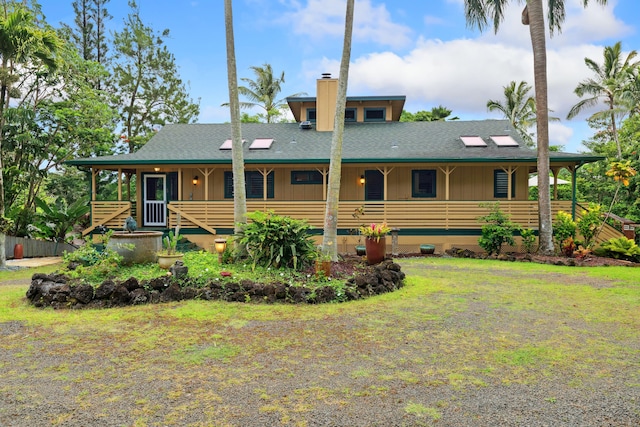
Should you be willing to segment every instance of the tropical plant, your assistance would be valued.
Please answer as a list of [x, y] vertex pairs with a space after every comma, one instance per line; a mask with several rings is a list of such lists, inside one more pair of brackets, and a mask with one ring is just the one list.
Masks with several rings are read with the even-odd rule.
[[[263, 66], [254, 66], [250, 67], [253, 71], [255, 75], [255, 80], [248, 78], [241, 78], [241, 81], [245, 82], [248, 86], [239, 86], [238, 89], [239, 94], [250, 100], [239, 103], [240, 108], [250, 108], [257, 107], [264, 110], [264, 114], [258, 115], [264, 118], [267, 123], [272, 123], [275, 118], [282, 115], [283, 111], [288, 107], [285, 99], [276, 99], [281, 90], [281, 84], [285, 82], [283, 70], [279, 77], [275, 77], [271, 64], [263, 64]], [[305, 93], [298, 93], [290, 96], [301, 96]], [[229, 103], [225, 103], [221, 106], [229, 106]]]
[[520, 232], [522, 240], [522, 244], [524, 248], [525, 252], [529, 254], [534, 252], [536, 241], [535, 231], [532, 229], [522, 229]]
[[514, 233], [518, 231], [520, 227], [511, 221], [508, 215], [501, 211], [499, 203], [489, 205], [482, 204], [481, 207], [490, 207], [490, 213], [484, 216], [478, 218], [478, 221], [486, 223], [481, 227], [481, 236], [478, 241], [480, 247], [486, 251], [490, 255], [495, 254], [499, 255], [503, 244], [515, 245]]
[[225, 30], [227, 61], [227, 70], [231, 124], [232, 148], [232, 156], [234, 211], [235, 234], [240, 232], [247, 220], [246, 218], [247, 210], [246, 202], [245, 181], [243, 149], [242, 143], [241, 124], [238, 90], [233, 23], [232, 0], [224, 0], [225, 20]]
[[601, 247], [594, 251], [598, 255], [602, 255], [612, 257], [618, 259], [625, 259], [637, 262], [640, 260], [640, 249], [634, 241], [623, 236], [618, 238], [612, 238], [602, 244]]
[[449, 117], [453, 111], [441, 105], [438, 106], [433, 108], [429, 111], [419, 111], [414, 114], [404, 110], [402, 112], [400, 119], [401, 122], [434, 121], [458, 120], [458, 117]]
[[489, 100], [486, 108], [490, 111], [499, 111], [509, 120], [511, 124], [529, 147], [535, 147], [535, 142], [529, 129], [535, 125], [536, 117], [536, 109], [534, 97], [528, 94], [532, 87], [527, 82], [521, 81], [516, 85], [516, 81], [511, 81], [508, 85], [503, 88], [505, 97], [503, 102], [496, 100]]
[[36, 204], [42, 211], [38, 218], [35, 230], [40, 237], [59, 242], [65, 241], [69, 232], [80, 218], [87, 214], [90, 210], [88, 197], [84, 197], [79, 199], [67, 206], [66, 202], [62, 198], [58, 198], [54, 203], [49, 203], [39, 198], [36, 198]]
[[[529, 26], [534, 62], [534, 82], [536, 107], [537, 161], [537, 172], [541, 178], [539, 182], [540, 194], [538, 201], [539, 223], [539, 251], [543, 254], [550, 254], [554, 251], [551, 206], [549, 188], [549, 162], [548, 95], [545, 22], [544, 17], [543, 0], [528, 0], [522, 13], [522, 23]], [[467, 23], [476, 26], [481, 30], [485, 29], [491, 20], [495, 33], [504, 18], [504, 11], [510, 0], [465, 0], [465, 11]], [[555, 30], [559, 31], [565, 18], [565, 0], [548, 0], [548, 26], [552, 36]], [[598, 3], [606, 4], [608, 0], [594, 0]], [[583, 5], [587, 6], [589, 0], [584, 0]]]
[[360, 226], [360, 233], [366, 237], [366, 238], [376, 240], [374, 241], [378, 242], [382, 236], [383, 237], [390, 232], [390, 228], [384, 223], [375, 224], [377, 223], [372, 223], [365, 226]]
[[247, 215], [249, 223], [243, 224], [239, 232], [235, 233], [234, 238], [245, 251], [252, 262], [253, 269], [257, 266], [278, 268], [283, 267], [301, 269], [316, 259], [317, 253], [313, 239], [309, 232], [311, 227], [306, 221], [278, 215], [272, 212], [256, 211]]
[[590, 248], [594, 242], [593, 240], [596, 235], [598, 228], [602, 223], [602, 208], [600, 204], [590, 203], [588, 209], [581, 209], [581, 217], [576, 222], [577, 228], [583, 240], [583, 246], [586, 248]]
[[[17, 74], [22, 69], [22, 65], [30, 64], [40, 68], [40, 73], [44, 74], [55, 71], [58, 65], [57, 55], [62, 45], [62, 41], [52, 29], [40, 27], [34, 14], [23, 5], [17, 2], [6, 5], [0, 17], [0, 129], [4, 130], [5, 120], [5, 110], [9, 105], [11, 96], [16, 93], [14, 85], [18, 80]], [[3, 166], [0, 158], [0, 218], [5, 218], [5, 213]], [[0, 232], [0, 269], [6, 268], [5, 234]], [[3, 147], [3, 136], [4, 132], [0, 132], [0, 147]]]
[[563, 246], [563, 242], [571, 237], [572, 241], [575, 237], [577, 226], [572, 217], [569, 213], [563, 211], [559, 211], [556, 215], [556, 220], [554, 224], [553, 232], [554, 238], [560, 250]]
[[626, 88], [633, 78], [632, 70], [637, 66], [638, 62], [632, 62], [638, 53], [634, 50], [629, 53], [623, 61], [622, 54], [621, 42], [617, 42], [614, 46], [608, 46], [604, 48], [604, 61], [602, 65], [589, 58], [584, 59], [586, 66], [595, 74], [595, 78], [590, 78], [580, 82], [574, 91], [580, 98], [587, 96], [572, 107], [567, 116], [568, 119], [572, 119], [585, 109], [597, 105], [602, 99], [608, 108], [592, 114], [591, 119], [605, 119], [609, 122], [612, 138], [616, 144], [618, 160], [622, 159], [622, 150], [618, 136], [616, 120], [629, 112], [623, 99]]
[[322, 245], [323, 252], [331, 255], [332, 260], [336, 261], [338, 247], [337, 232], [341, 175], [343, 137], [344, 131], [344, 117], [346, 105], [347, 86], [348, 78], [353, 26], [354, 0], [347, 0], [346, 5], [344, 42], [339, 75], [333, 133], [332, 138], [328, 179], [328, 186], [324, 219], [324, 231]]
[[178, 242], [183, 238], [179, 233], [179, 228], [176, 226], [175, 231], [171, 230], [168, 233], [163, 239], [163, 249], [162, 254], [171, 255], [178, 255], [177, 248]]

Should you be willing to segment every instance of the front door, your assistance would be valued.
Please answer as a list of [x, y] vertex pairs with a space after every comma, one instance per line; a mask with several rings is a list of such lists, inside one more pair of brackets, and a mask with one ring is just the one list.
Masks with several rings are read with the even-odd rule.
[[375, 201], [384, 199], [384, 179], [383, 175], [380, 171], [376, 170], [365, 170], [365, 201]]
[[166, 226], [166, 179], [165, 175], [159, 174], [148, 174], [144, 176], [144, 193], [143, 197], [144, 209], [144, 226]]

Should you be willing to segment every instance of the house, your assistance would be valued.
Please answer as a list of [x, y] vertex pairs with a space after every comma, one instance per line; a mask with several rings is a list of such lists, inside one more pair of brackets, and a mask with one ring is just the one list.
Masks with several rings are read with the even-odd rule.
[[[363, 223], [384, 222], [398, 230], [398, 250], [415, 253], [421, 243], [435, 244], [439, 252], [452, 246], [476, 248], [481, 226], [477, 219], [488, 212], [487, 203], [499, 202], [502, 210], [523, 227], [538, 228], [538, 202], [528, 200], [528, 180], [531, 173], [536, 172], [536, 151], [528, 148], [507, 120], [424, 122], [399, 122], [405, 96], [348, 97], [346, 106], [339, 219], [340, 252], [351, 252], [358, 241], [357, 228]], [[165, 126], [137, 153], [72, 160], [69, 164], [90, 170], [92, 174], [92, 214], [90, 232], [99, 224], [119, 230], [127, 216], [134, 215], [140, 228], [168, 229], [180, 222], [181, 233], [203, 248], [210, 249], [214, 238], [233, 233], [233, 188], [231, 157], [231, 126], [227, 124], [177, 124]], [[323, 224], [338, 80], [324, 75], [317, 82], [317, 97], [292, 97], [287, 100], [297, 123], [242, 124], [248, 212], [263, 210], [308, 220], [320, 234]], [[593, 155], [551, 152], [550, 167], [555, 177], [563, 167], [573, 173], [583, 164], [602, 159]], [[116, 172], [118, 177], [118, 200], [95, 200], [97, 177], [104, 172]], [[123, 197], [123, 178], [127, 174], [138, 184], [130, 200]], [[575, 213], [575, 202], [553, 200], [553, 213], [562, 210]]]

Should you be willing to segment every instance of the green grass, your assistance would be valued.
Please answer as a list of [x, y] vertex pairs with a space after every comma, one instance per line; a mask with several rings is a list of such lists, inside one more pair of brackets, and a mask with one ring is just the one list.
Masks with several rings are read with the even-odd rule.
[[[337, 304], [308, 305], [223, 303], [197, 300], [103, 310], [67, 310], [37, 309], [27, 304], [24, 297], [32, 270], [1, 272], [0, 301], [0, 391], [12, 405], [24, 407], [48, 397], [37, 385], [53, 382], [66, 390], [63, 405], [68, 409], [75, 406], [115, 416], [121, 425], [189, 425], [188, 413], [202, 413], [203, 425], [242, 425], [242, 414], [272, 414], [281, 425], [307, 425], [315, 409], [321, 408], [352, 413], [368, 405], [373, 396], [383, 400], [396, 419], [405, 419], [408, 426], [446, 424], [448, 408], [457, 408], [468, 390], [523, 384], [575, 388], [589, 393], [602, 387], [615, 387], [622, 396], [636, 396], [639, 388], [640, 296], [638, 269], [625, 267], [578, 268], [480, 260], [424, 258], [399, 260], [407, 276], [406, 286], [398, 291], [363, 300]], [[74, 423], [74, 412], [52, 415], [52, 423]], [[543, 397], [543, 404], [568, 404], [556, 393]], [[466, 408], [470, 425], [479, 414], [472, 408]], [[5, 284], [9, 280], [25, 280], [25, 285]], [[243, 399], [237, 390], [250, 390]]]

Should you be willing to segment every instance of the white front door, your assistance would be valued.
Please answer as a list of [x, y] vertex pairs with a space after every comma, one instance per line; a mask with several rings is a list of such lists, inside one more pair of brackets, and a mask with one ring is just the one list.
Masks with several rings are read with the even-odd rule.
[[166, 226], [166, 179], [165, 175], [159, 174], [148, 174], [144, 176], [144, 226]]

